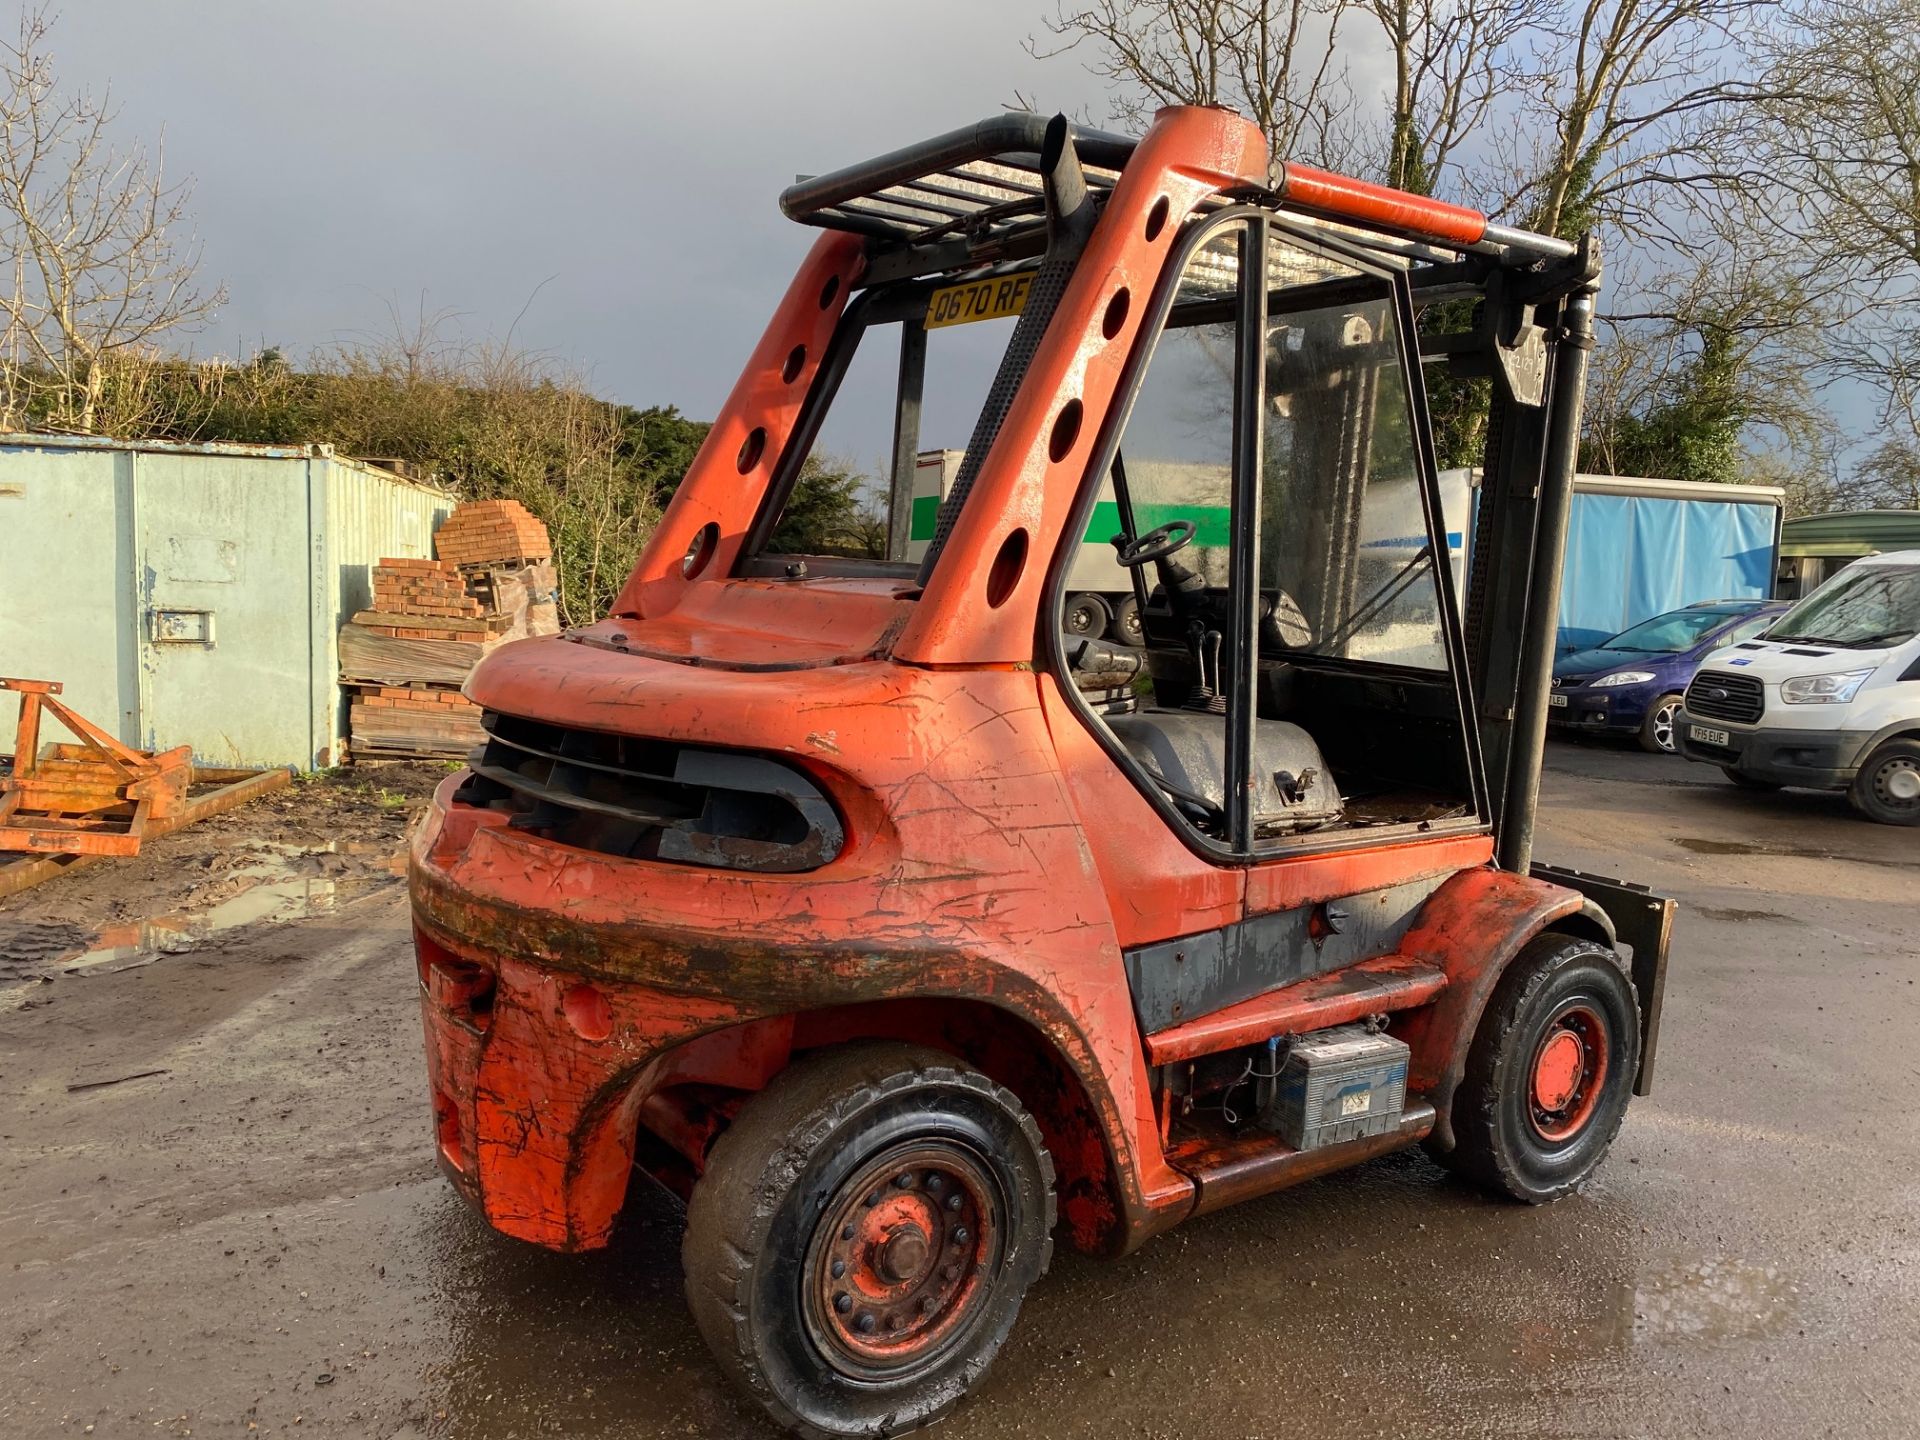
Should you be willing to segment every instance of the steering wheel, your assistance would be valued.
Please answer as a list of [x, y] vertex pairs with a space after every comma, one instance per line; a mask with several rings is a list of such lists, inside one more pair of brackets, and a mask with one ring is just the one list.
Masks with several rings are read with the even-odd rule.
[[1195, 523], [1186, 519], [1176, 519], [1141, 536], [1120, 548], [1115, 559], [1122, 567], [1135, 568], [1169, 557], [1191, 543], [1196, 533]]

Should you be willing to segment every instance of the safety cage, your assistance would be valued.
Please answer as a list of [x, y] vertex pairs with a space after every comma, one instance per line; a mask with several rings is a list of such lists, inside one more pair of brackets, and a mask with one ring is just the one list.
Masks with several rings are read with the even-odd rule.
[[[1034, 115], [1009, 113], [832, 173], [800, 180], [781, 195], [782, 211], [798, 222], [865, 236], [868, 258], [740, 552], [737, 574], [753, 576], [865, 575], [925, 585], [1070, 275], [1075, 258], [1137, 142]], [[1576, 437], [1584, 367], [1600, 261], [1594, 246], [1489, 223], [1473, 211], [1384, 190], [1296, 164], [1275, 163], [1266, 186], [1241, 186], [1210, 197], [1187, 223], [1196, 227], [1230, 209], [1391, 284], [1397, 322], [1416, 353], [1409, 404], [1424, 409], [1420, 367], [1439, 365], [1463, 380], [1488, 382], [1491, 398], [1482, 487], [1464, 584], [1447, 596], [1449, 667], [1458, 688], [1456, 716], [1466, 739], [1462, 814], [1439, 817], [1516, 833], [1514, 856], [1529, 848], [1538, 774], [1513, 736], [1544, 733], [1547, 677], [1543, 662], [1526, 669], [1525, 627], [1550, 625], [1565, 522], [1565, 496], [1544, 484]], [[861, 337], [871, 326], [901, 325], [885, 558], [775, 554], [769, 543]], [[947, 285], [1020, 276], [1030, 288], [931, 539], [915, 563], [906, 544], [920, 450], [929, 298]], [[1253, 819], [1243, 804], [1196, 847], [1219, 856], [1254, 850]], [[1418, 431], [1429, 543], [1448, 544], [1432, 481], [1434, 458], [1423, 416]], [[1251, 666], [1251, 618], [1232, 635], [1223, 666]], [[1245, 720], [1233, 719], [1232, 774], [1250, 757]], [[1109, 435], [1073, 522], [1084, 525], [1094, 481], [1111, 461]], [[1178, 801], [1145, 784], [1149, 798], [1175, 820]], [[1068, 667], [1054, 633], [1040, 641], [1056, 667]], [[1494, 570], [1486, 558], [1498, 552], [1518, 562]]]

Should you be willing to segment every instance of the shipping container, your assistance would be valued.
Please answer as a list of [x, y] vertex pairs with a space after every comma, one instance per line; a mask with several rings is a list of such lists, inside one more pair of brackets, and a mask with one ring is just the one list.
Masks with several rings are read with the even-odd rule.
[[[337, 633], [347, 618], [370, 603], [369, 568], [385, 556], [431, 558], [433, 533], [455, 503], [453, 494], [316, 446], [132, 443], [90, 437], [14, 434], [0, 437], [0, 674], [60, 681], [69, 704], [128, 744], [150, 749], [190, 744], [203, 765], [326, 767], [344, 759], [345, 714], [338, 682]], [[16, 707], [13, 696], [0, 693], [0, 750], [10, 750]]]

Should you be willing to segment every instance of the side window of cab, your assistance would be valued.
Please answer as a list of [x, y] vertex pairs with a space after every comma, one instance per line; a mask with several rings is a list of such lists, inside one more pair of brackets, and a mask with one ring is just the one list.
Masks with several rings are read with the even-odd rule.
[[1122, 427], [1102, 449], [1080, 512], [1114, 516], [1111, 556], [1138, 597], [1140, 646], [1068, 644], [1068, 661], [1108, 750], [1199, 848], [1251, 856], [1350, 842], [1355, 828], [1376, 834], [1484, 824], [1482, 794], [1466, 718], [1450, 572], [1417, 372], [1406, 341], [1412, 304], [1395, 273], [1261, 217], [1200, 223], [1172, 280], [1164, 282]]

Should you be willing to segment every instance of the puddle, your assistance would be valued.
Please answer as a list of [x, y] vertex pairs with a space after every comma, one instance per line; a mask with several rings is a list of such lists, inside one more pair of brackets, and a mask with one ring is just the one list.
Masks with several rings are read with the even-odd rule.
[[1838, 861], [1892, 868], [1920, 868], [1920, 862], [1900, 860], [1872, 856], [1846, 855], [1827, 850], [1799, 848], [1777, 845], [1696, 837], [1673, 837], [1673, 844], [1698, 854], [1714, 856], [1767, 856], [1801, 859]]
[[330, 913], [344, 904], [392, 885], [404, 871], [404, 853], [389, 842], [342, 839], [311, 846], [248, 839], [220, 848], [221, 853], [204, 863], [207, 878], [176, 900], [183, 908], [93, 930], [71, 925], [24, 925], [0, 934], [0, 981], [45, 983], [57, 972], [72, 975], [108, 974], [149, 964], [170, 955], [190, 952], [227, 933], [248, 926], [296, 921]]
[[1677, 1262], [1644, 1276], [1633, 1295], [1634, 1333], [1638, 1339], [1673, 1336], [1707, 1339], [1746, 1338], [1776, 1334], [1790, 1319], [1799, 1290], [1778, 1269], [1725, 1258]]
[[65, 974], [113, 973], [153, 962], [165, 956], [193, 951], [214, 937], [245, 926], [300, 920], [331, 912], [340, 905], [393, 883], [383, 876], [352, 879], [317, 877], [260, 880], [231, 898], [203, 910], [154, 916], [134, 923], [102, 929], [84, 946], [58, 958]]
[[1791, 923], [1800, 923], [1792, 917], [1784, 913], [1761, 909], [1726, 908], [1698, 905], [1690, 907], [1692, 912], [1712, 920], [1726, 922], [1764, 921], [1770, 920]]

